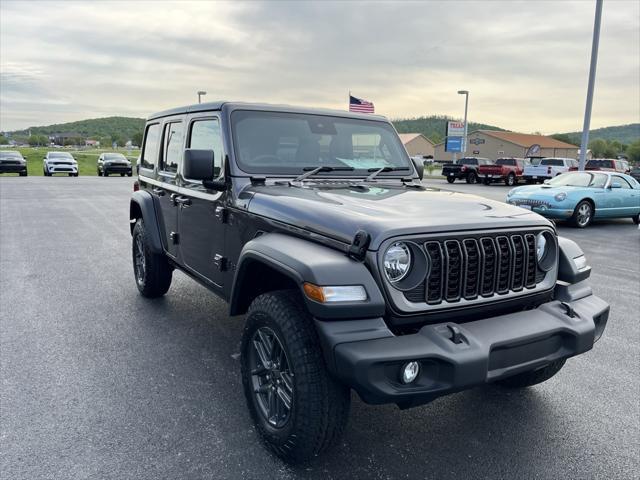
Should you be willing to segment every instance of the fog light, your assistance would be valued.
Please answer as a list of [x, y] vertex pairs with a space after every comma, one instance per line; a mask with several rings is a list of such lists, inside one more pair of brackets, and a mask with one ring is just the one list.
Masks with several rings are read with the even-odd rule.
[[402, 369], [402, 383], [408, 384], [414, 381], [417, 377], [419, 373], [420, 368], [418, 362], [412, 361], [405, 364]]

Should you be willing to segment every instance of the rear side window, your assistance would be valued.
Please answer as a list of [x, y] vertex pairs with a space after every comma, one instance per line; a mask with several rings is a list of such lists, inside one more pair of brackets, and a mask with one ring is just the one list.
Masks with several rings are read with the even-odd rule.
[[559, 159], [544, 159], [541, 161], [541, 165], [552, 166], [564, 166], [564, 164], [563, 160]]
[[458, 161], [457, 163], [461, 165], [476, 165], [478, 164], [478, 160], [475, 158], [463, 158], [459, 160]]
[[141, 161], [142, 168], [151, 169], [155, 169], [155, 163], [157, 158], [159, 138], [160, 128], [159, 124], [148, 125], [146, 132], [144, 146]]
[[612, 183], [616, 182], [620, 183], [622, 188], [625, 189], [629, 189], [633, 188], [631, 186], [627, 180], [620, 176], [614, 175], [616, 176], [612, 176]]
[[214, 176], [219, 177], [224, 153], [220, 123], [217, 118], [207, 118], [209, 119], [196, 120], [192, 123], [187, 148], [203, 150], [213, 150], [214, 154]]
[[515, 166], [516, 166], [516, 160], [514, 159], [499, 159], [496, 161], [496, 165]]
[[172, 122], [165, 125], [164, 140], [164, 155], [162, 169], [163, 171], [171, 173], [177, 173], [178, 167], [181, 162], [182, 155], [183, 135], [183, 124], [180, 122]]

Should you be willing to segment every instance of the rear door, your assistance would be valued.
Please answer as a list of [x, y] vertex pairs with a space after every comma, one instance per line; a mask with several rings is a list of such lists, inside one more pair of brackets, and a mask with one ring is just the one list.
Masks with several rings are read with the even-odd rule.
[[162, 128], [162, 148], [159, 158], [158, 179], [160, 183], [154, 189], [158, 197], [165, 236], [164, 241], [170, 256], [176, 259], [180, 240], [178, 230], [178, 216], [179, 208], [176, 200], [179, 195], [179, 186], [177, 180], [177, 173], [183, 155], [184, 133], [184, 125], [182, 119], [178, 118], [166, 120]]
[[[225, 193], [206, 189], [200, 181], [182, 178], [181, 196], [188, 201], [183, 201], [180, 214], [180, 227], [181, 241], [180, 252], [182, 261], [188, 268], [202, 277], [215, 287], [222, 290], [227, 269], [227, 261], [224, 251], [224, 236], [227, 216], [224, 205]], [[193, 116], [189, 122], [187, 134], [186, 148], [209, 150], [214, 150], [214, 171], [219, 180], [223, 178], [223, 162], [225, 154], [222, 137], [220, 119], [217, 115]]]

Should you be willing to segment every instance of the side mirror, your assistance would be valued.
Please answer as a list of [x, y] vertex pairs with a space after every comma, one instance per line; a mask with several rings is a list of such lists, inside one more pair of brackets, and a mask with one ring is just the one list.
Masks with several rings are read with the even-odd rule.
[[422, 180], [424, 176], [424, 160], [422, 159], [417, 159], [413, 158], [411, 159], [417, 172], [419, 179]]
[[619, 182], [612, 182], [611, 187], [609, 187], [613, 189], [618, 188], [622, 188], [622, 184]]
[[184, 153], [183, 176], [187, 179], [204, 181], [207, 180], [212, 180], [214, 175], [214, 151], [212, 150], [186, 149]]

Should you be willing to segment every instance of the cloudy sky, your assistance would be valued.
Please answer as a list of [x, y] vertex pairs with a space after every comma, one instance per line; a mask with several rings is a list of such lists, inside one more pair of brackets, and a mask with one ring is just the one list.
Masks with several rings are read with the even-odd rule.
[[[513, 1], [333, 2], [237, 2], [233, 3], [148, 1], [37, 2], [0, 0], [0, 130], [11, 130], [36, 125], [113, 115], [144, 116], [161, 109], [197, 102], [196, 90], [206, 90], [208, 100], [227, 99], [346, 108], [348, 91], [376, 103], [376, 112], [395, 118], [435, 114], [463, 116], [463, 97], [455, 94], [458, 89], [470, 89], [470, 119], [519, 131], [548, 133], [581, 130], [589, 64], [595, 0], [517, 2]], [[640, 2], [636, 0], [605, 0], [592, 128], [640, 121]]]

